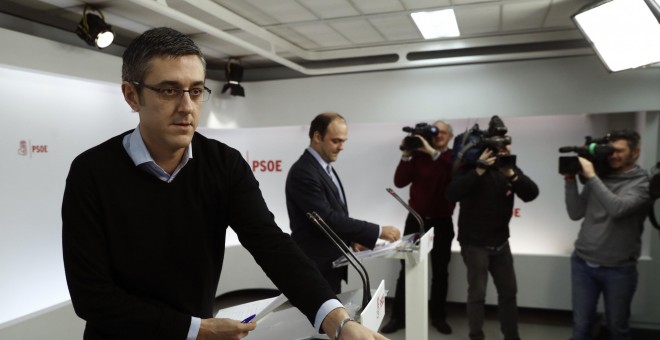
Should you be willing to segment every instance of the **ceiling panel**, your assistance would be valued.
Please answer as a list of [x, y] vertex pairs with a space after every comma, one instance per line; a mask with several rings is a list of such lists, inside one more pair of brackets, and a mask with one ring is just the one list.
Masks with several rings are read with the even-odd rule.
[[384, 13], [394, 12], [399, 11], [406, 10], [402, 4], [399, 0], [381, 0], [377, 1], [369, 0], [350, 0], [360, 11], [365, 14]]
[[425, 9], [430, 8], [432, 9], [442, 7], [447, 7], [451, 5], [451, 0], [401, 0], [405, 8], [410, 10]]
[[247, 1], [260, 11], [267, 13], [276, 20], [281, 23], [286, 23], [307, 21], [319, 19], [315, 15], [297, 2], [292, 0], [241, 0], [243, 1]]
[[378, 17], [370, 19], [370, 21], [379, 32], [384, 35], [387, 40], [391, 42], [393, 41], [410, 40], [420, 39], [422, 37], [419, 31], [415, 26], [411, 18], [407, 15], [392, 15], [388, 16]]
[[461, 36], [481, 35], [491, 32], [497, 32], [501, 30], [501, 5], [489, 5], [490, 6], [456, 8], [455, 12]]
[[332, 28], [336, 30], [345, 37], [353, 44], [368, 44], [381, 43], [385, 41], [383, 35], [379, 32], [366, 20], [352, 20], [350, 21], [341, 21], [330, 24]]
[[545, 1], [525, 2], [506, 4], [502, 6], [502, 29], [506, 31], [525, 30], [541, 28], [544, 20], [548, 11], [551, 0], [547, 0]]
[[292, 28], [300, 34], [306, 37], [318, 45], [322, 48], [333, 47], [341, 47], [350, 45], [350, 41], [326, 24], [301, 24]]
[[544, 23], [544, 27], [571, 27], [573, 24], [570, 18], [575, 13], [581, 8], [589, 3], [594, 2], [591, 0], [554, 0]]
[[324, 19], [336, 18], [354, 16], [359, 15], [358, 11], [345, 0], [298, 0], [301, 5], [302, 5], [319, 18]]
[[[91, 49], [75, 35], [74, 31], [81, 17], [85, 2], [102, 10], [117, 36], [116, 43], [101, 52], [117, 55], [139, 34], [150, 28], [161, 26], [169, 26], [188, 34], [203, 48], [211, 69], [223, 70], [223, 61], [231, 57], [242, 58], [244, 66], [289, 70], [286, 76], [306, 76], [412, 67], [498, 61], [589, 54], [594, 54], [569, 17], [590, 0], [165, 0], [0, 0], [0, 26]], [[424, 40], [410, 16], [410, 12], [435, 10], [449, 8], [455, 9], [461, 36], [456, 38]], [[420, 52], [428, 54], [409, 60], [385, 61], [382, 56], [407, 55]], [[475, 57], [473, 48], [490, 47], [487, 55]], [[539, 53], [536, 42], [549, 42], [546, 53]], [[530, 44], [534, 44], [533, 55], [528, 53]]]

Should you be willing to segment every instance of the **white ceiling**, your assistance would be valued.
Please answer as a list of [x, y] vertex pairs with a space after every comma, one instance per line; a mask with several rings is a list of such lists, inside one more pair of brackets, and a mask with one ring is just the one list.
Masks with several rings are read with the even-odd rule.
[[[378, 70], [582, 55], [593, 53], [571, 20], [571, 16], [592, 0], [111, 0], [1, 0], [0, 5], [0, 26], [83, 46], [87, 46], [73, 33], [82, 15], [84, 5], [89, 4], [101, 10], [117, 35], [116, 43], [104, 52], [120, 55], [126, 45], [140, 33], [152, 27], [169, 26], [188, 34], [201, 46], [209, 62], [209, 69], [223, 70], [227, 58], [239, 58], [245, 69], [246, 78], [258, 79], [317, 75]], [[424, 40], [410, 17], [410, 12], [448, 9], [455, 11], [461, 36], [457, 38]], [[262, 77], [256, 76], [257, 71], [248, 71], [258, 68]]]

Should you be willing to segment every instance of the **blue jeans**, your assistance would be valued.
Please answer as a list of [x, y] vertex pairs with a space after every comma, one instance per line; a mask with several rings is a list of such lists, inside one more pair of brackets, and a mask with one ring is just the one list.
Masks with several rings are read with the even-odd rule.
[[593, 328], [597, 318], [597, 305], [601, 293], [603, 294], [607, 324], [612, 340], [631, 340], [631, 335], [629, 324], [631, 302], [637, 285], [638, 275], [636, 265], [617, 267], [607, 267], [603, 266], [595, 267], [589, 266], [584, 260], [573, 254], [571, 260], [572, 282], [573, 328], [573, 340], [591, 340]]
[[508, 243], [496, 249], [491, 249], [484, 247], [461, 244], [461, 253], [467, 269], [468, 281], [468, 294], [466, 308], [469, 327], [469, 336], [471, 340], [481, 340], [485, 338], [482, 330], [485, 314], [485, 303], [487, 284], [489, 272], [492, 276], [498, 295], [498, 316], [500, 323], [500, 328], [506, 340], [519, 339], [518, 330], [517, 287], [512, 255]]

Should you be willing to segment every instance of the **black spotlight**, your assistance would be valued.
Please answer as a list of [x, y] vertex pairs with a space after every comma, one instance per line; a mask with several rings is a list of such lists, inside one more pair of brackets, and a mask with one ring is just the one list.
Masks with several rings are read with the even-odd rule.
[[[110, 45], [114, 38], [114, 33], [113, 33], [110, 25], [106, 23], [103, 15], [101, 11], [85, 6], [83, 13], [83, 16], [76, 30], [76, 34], [90, 46], [95, 46], [100, 49], [104, 48]], [[87, 13], [88, 9], [95, 11], [101, 16], [91, 13]]]
[[238, 96], [245, 97], [244, 88], [239, 84], [242, 80], [243, 76], [243, 68], [239, 60], [234, 58], [230, 58], [227, 62], [225, 70], [225, 74], [227, 82], [223, 87], [221, 92], [224, 93], [229, 89], [232, 96]]

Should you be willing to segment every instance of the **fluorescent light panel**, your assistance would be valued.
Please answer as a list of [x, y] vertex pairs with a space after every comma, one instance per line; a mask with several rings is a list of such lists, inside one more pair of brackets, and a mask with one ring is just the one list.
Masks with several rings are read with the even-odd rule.
[[431, 12], [421, 12], [411, 13], [412, 18], [425, 39], [432, 39], [444, 37], [456, 37], [460, 35], [455, 15], [453, 9], [447, 9]]
[[614, 72], [660, 62], [660, 23], [644, 0], [612, 0], [575, 15], [574, 19], [579, 27], [588, 38], [599, 56], [608, 69]]

